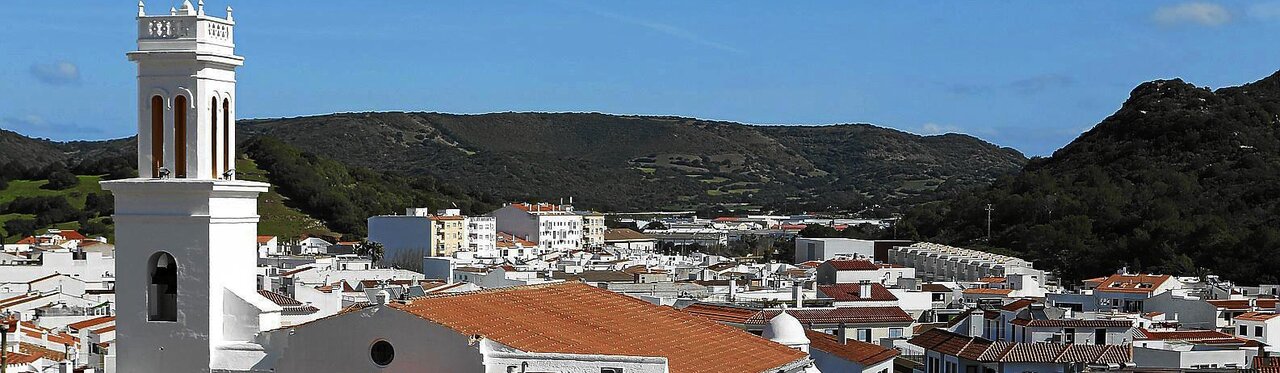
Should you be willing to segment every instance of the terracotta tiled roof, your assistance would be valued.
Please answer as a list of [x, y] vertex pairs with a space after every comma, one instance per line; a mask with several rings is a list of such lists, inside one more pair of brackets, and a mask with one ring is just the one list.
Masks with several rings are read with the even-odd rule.
[[555, 272], [552, 277], [555, 279], [568, 280], [575, 280], [587, 282], [635, 282], [635, 275], [625, 272], [608, 270], [610, 271], [585, 271], [573, 274], [562, 272]]
[[101, 328], [92, 330], [95, 334], [101, 334], [110, 332], [115, 331], [116, 327], [115, 325], [105, 327]]
[[314, 269], [316, 267], [312, 267], [310, 266], [308, 267], [298, 268], [284, 272], [280, 273], [279, 276], [282, 277], [288, 276]]
[[1275, 313], [1271, 312], [1247, 312], [1233, 318], [1236, 320], [1257, 321], [1262, 321], [1264, 322], [1275, 318], [1280, 317], [1280, 314]]
[[1004, 283], [1008, 280], [1004, 277], [983, 277], [978, 280], [978, 282], [989, 283]]
[[1005, 311], [1017, 311], [1036, 303], [1034, 300], [1024, 299], [1020, 299], [1009, 303], [1002, 306], [1001, 309]]
[[523, 351], [534, 352], [666, 357], [672, 373], [717, 372], [767, 372], [805, 360], [806, 354], [737, 329], [672, 309], [576, 282], [523, 286], [424, 297], [391, 306], [452, 329], [463, 335], [479, 335]]
[[100, 317], [94, 318], [70, 324], [66, 326], [71, 329], [78, 330], [92, 327], [100, 325], [106, 323], [115, 321], [115, 316], [102, 316]]
[[[787, 310], [788, 314], [796, 318], [803, 324], [837, 324], [843, 322], [847, 324], [908, 323], [915, 320], [899, 307], [841, 307], [839, 308], [795, 308]], [[728, 305], [703, 303], [696, 303], [681, 310], [720, 322], [738, 324], [748, 326], [761, 326], [782, 311], [777, 309], [767, 310]]]
[[821, 285], [817, 287], [818, 292], [837, 301], [895, 301], [899, 299], [880, 283], [870, 283], [870, 294], [861, 294], [861, 284], [847, 284]]
[[1132, 354], [1131, 345], [1093, 345], [1071, 344], [995, 342], [976, 337], [970, 337], [939, 329], [932, 329], [912, 338], [907, 342], [926, 349], [981, 362], [1024, 363], [1065, 363], [1114, 364], [1130, 362]]
[[611, 241], [630, 241], [649, 240], [653, 240], [653, 238], [640, 232], [625, 228], [619, 228], [615, 229], [607, 229], [603, 234], [604, 239], [606, 242]]
[[18, 365], [34, 363], [45, 356], [40, 353], [29, 354], [25, 354], [14, 352], [9, 352], [7, 358], [7, 363], [13, 365]]
[[848, 338], [843, 344], [839, 341], [837, 336], [806, 329], [806, 336], [810, 339], [810, 349], [817, 349], [844, 359], [864, 365], [873, 365], [893, 358], [899, 354], [897, 350]]
[[1109, 292], [1134, 293], [1152, 293], [1155, 289], [1171, 279], [1169, 275], [1127, 274], [1116, 274], [1107, 277], [1097, 285], [1096, 291]]
[[881, 267], [867, 260], [829, 260], [824, 264], [827, 264], [839, 271], [850, 270], [857, 270], [872, 271], [880, 269]]
[[921, 284], [921, 291], [930, 292], [950, 292], [955, 291], [943, 284], [931, 283]]
[[1276, 356], [1264, 357], [1266, 356], [1254, 356], [1251, 367], [1259, 373], [1280, 373], [1280, 357]]
[[796, 265], [800, 267], [815, 268], [822, 264], [824, 262], [812, 260], [811, 261], [807, 261]]
[[36, 242], [38, 242], [36, 238], [32, 236], [28, 236], [23, 238], [16, 242], [18, 244], [33, 245], [38, 243]]
[[1011, 324], [1029, 327], [1074, 328], [1110, 328], [1133, 327], [1133, 322], [1125, 320], [1095, 320], [1073, 319], [1019, 319], [1010, 320]]
[[[1218, 308], [1221, 308], [1229, 310], [1250, 310], [1250, 299], [1240, 299], [1238, 300], [1206, 300], [1206, 302]], [[1256, 299], [1255, 303], [1258, 308], [1275, 308], [1277, 304], [1277, 299]]]
[[497, 232], [496, 236], [496, 247], [503, 248], [510, 248], [518, 246], [522, 246], [530, 248], [537, 246], [537, 243], [517, 237], [509, 233], [503, 232]]
[[259, 294], [276, 304], [282, 307], [290, 307], [303, 305], [303, 303], [287, 296], [270, 290], [258, 290]]
[[1012, 291], [1012, 289], [1002, 289], [980, 288], [971, 288], [963, 290], [962, 294], [987, 295], [992, 295], [1005, 296], [1009, 295]]
[[58, 234], [67, 240], [83, 240], [87, 238], [82, 234], [77, 231], [71, 230], [61, 230]]
[[276, 236], [262, 235], [258, 235], [257, 238], [257, 243], [262, 244], [267, 243], [272, 240], [276, 238]]
[[1210, 330], [1189, 330], [1167, 331], [1152, 331], [1144, 329], [1138, 329], [1137, 335], [1139, 339], [1148, 340], [1185, 340], [1189, 341], [1202, 340], [1208, 340], [1228, 338], [1233, 338], [1233, 336], [1222, 332]]

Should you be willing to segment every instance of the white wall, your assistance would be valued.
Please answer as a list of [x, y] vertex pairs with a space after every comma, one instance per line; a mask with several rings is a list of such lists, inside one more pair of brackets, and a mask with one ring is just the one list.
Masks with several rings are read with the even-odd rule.
[[[795, 263], [800, 263], [812, 260], [825, 261], [841, 255], [860, 255], [869, 258], [874, 257], [874, 241], [843, 238], [803, 238], [797, 237], [795, 245]], [[811, 254], [809, 248], [813, 249]]]
[[401, 263], [411, 261], [420, 262], [423, 257], [431, 255], [432, 240], [431, 221], [429, 217], [417, 216], [373, 216], [368, 219], [369, 240], [383, 244], [384, 253], [379, 264], [383, 266], [390, 266], [393, 262], [404, 268], [412, 268]]
[[[268, 360], [276, 357], [275, 371], [280, 373], [345, 372], [484, 372], [483, 358], [476, 346], [469, 345], [469, 338], [450, 329], [399, 310], [384, 306], [375, 306], [363, 310], [316, 321], [302, 327], [282, 329], [266, 333], [263, 339], [268, 349]], [[387, 367], [378, 367], [370, 358], [370, 348], [377, 340], [387, 340], [395, 350], [394, 360]]]

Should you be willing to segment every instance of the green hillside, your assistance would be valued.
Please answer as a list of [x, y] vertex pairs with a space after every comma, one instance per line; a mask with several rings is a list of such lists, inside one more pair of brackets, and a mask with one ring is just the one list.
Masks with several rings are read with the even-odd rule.
[[[1209, 90], [1176, 79], [1148, 82], [1137, 87], [1119, 110], [1048, 158], [1033, 159], [1019, 174], [1004, 178], [985, 190], [953, 194], [950, 198], [911, 211], [902, 230], [913, 231], [916, 237], [958, 244], [1004, 247], [1035, 260], [1039, 267], [1058, 270], [1070, 281], [1110, 273], [1123, 265], [1135, 270], [1184, 275], [1211, 273], [1247, 284], [1280, 282], [1280, 72], [1270, 77], [1244, 86]], [[991, 241], [985, 242], [986, 204], [994, 205]]]

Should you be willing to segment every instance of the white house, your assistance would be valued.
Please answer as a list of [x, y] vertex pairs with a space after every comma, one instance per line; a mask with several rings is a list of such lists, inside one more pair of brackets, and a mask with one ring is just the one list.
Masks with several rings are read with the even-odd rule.
[[491, 214], [496, 220], [497, 230], [536, 243], [539, 250], [544, 252], [553, 251], [567, 251], [582, 248], [583, 244], [583, 217], [573, 212], [572, 207], [542, 203], [535, 204], [525, 203], [514, 203], [495, 210]]
[[645, 254], [654, 253], [656, 249], [656, 239], [642, 233], [626, 228], [619, 228], [615, 229], [608, 229], [603, 232], [603, 243], [605, 247], [611, 248], [622, 255], [637, 254]]
[[259, 258], [263, 258], [271, 256], [276, 256], [285, 255], [286, 253], [282, 251], [276, 236], [260, 235], [257, 238]]
[[496, 224], [496, 219], [491, 216], [467, 216], [465, 219], [466, 241], [465, 246], [471, 251], [488, 251], [496, 248], [497, 235]]
[[888, 286], [896, 286], [899, 280], [905, 278], [915, 278], [915, 269], [898, 265], [874, 263], [868, 260], [833, 259], [824, 262], [817, 267], [816, 278], [819, 284], [858, 283], [865, 281], [873, 282]]
[[1235, 333], [1237, 337], [1253, 340], [1266, 345], [1267, 351], [1274, 352], [1280, 352], [1280, 313], [1273, 311], [1267, 311], [1263, 312], [1248, 312], [1235, 317]]

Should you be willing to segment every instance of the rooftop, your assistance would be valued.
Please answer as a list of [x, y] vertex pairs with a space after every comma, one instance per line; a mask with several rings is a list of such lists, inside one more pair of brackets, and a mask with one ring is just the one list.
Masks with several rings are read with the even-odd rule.
[[879, 269], [881, 267], [867, 260], [839, 260], [833, 259], [823, 263], [829, 265], [839, 271], [851, 270], [858, 271], [874, 271]]
[[887, 288], [878, 283], [866, 284], [869, 285], [870, 294], [862, 294], [862, 284], [846, 283], [845, 284], [821, 285], [817, 287], [817, 291], [836, 301], [894, 301], [899, 300]]
[[644, 356], [667, 357], [670, 372], [769, 372], [805, 359], [805, 354], [740, 330], [664, 306], [657, 306], [641, 300], [576, 282], [512, 287], [442, 295], [431, 295], [391, 306], [447, 327], [465, 335], [479, 335], [526, 352]]
[[1094, 345], [1072, 344], [995, 342], [976, 337], [970, 337], [939, 329], [931, 329], [910, 339], [908, 342], [916, 346], [950, 355], [983, 362], [1024, 363], [1073, 363], [1096, 364], [1117, 364], [1131, 361], [1132, 351], [1130, 345]]
[[[787, 313], [798, 319], [803, 324], [838, 324], [842, 322], [848, 324], [897, 323], [909, 323], [915, 320], [899, 307], [825, 307], [823, 308], [795, 308], [787, 309]], [[763, 325], [770, 319], [780, 313], [781, 309], [762, 309], [725, 304], [695, 303], [682, 309], [683, 311], [710, 319], [719, 322], [737, 324], [753, 327]]]
[[1096, 288], [1096, 291], [1111, 292], [1134, 293], [1152, 293], [1155, 289], [1171, 279], [1170, 275], [1130, 274], [1114, 274], [1103, 279]]
[[852, 339], [846, 339], [844, 343], [840, 342], [837, 336], [806, 329], [806, 335], [810, 341], [810, 349], [817, 349], [850, 361], [864, 365], [871, 365], [892, 359], [899, 354], [897, 350]]

